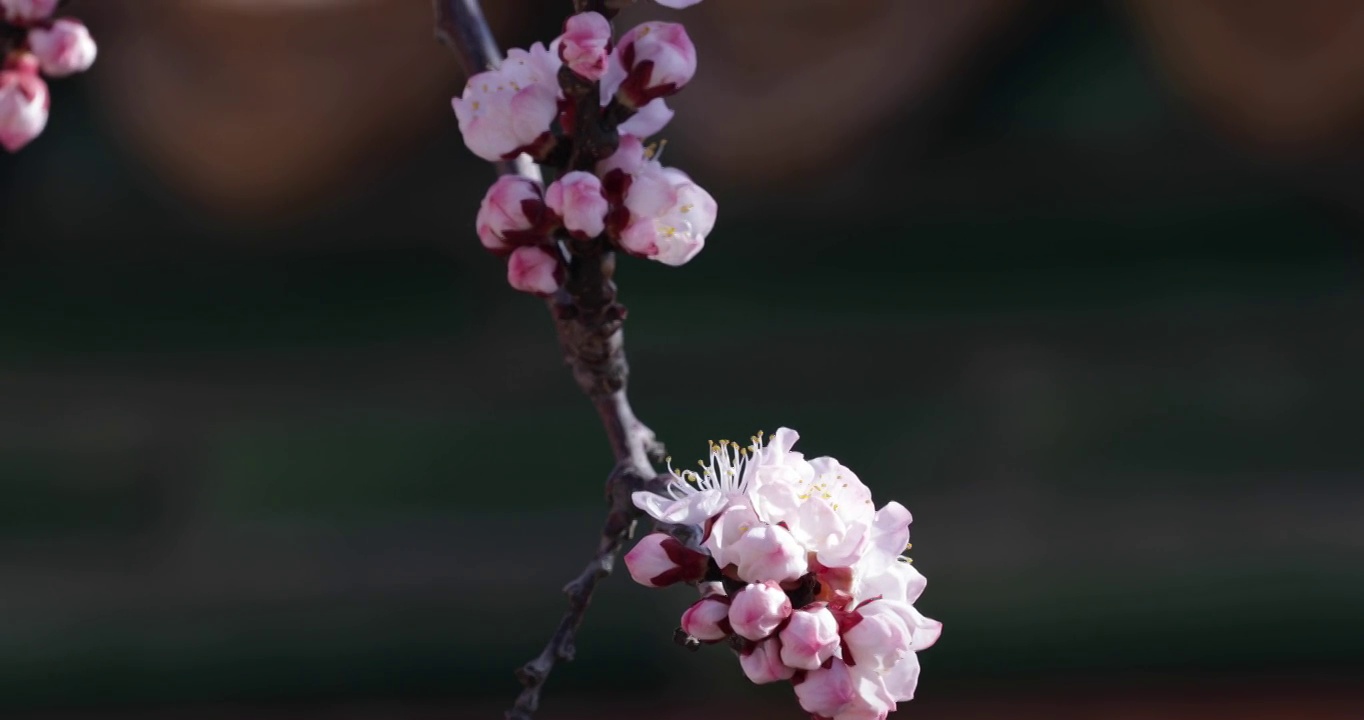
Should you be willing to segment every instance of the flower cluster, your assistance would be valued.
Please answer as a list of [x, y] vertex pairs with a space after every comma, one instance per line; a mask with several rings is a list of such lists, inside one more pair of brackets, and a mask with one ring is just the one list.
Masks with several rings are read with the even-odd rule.
[[696, 583], [703, 596], [681, 616], [681, 631], [703, 644], [727, 641], [737, 652], [743, 672], [756, 684], [790, 680], [802, 708], [817, 717], [850, 720], [882, 718], [913, 696], [920, 671], [916, 653], [935, 643], [942, 624], [923, 616], [913, 605], [927, 581], [901, 554], [908, 548], [910, 513], [896, 501], [875, 509], [869, 490], [853, 472], [831, 457], [808, 459], [791, 449], [799, 435], [783, 427], [764, 445], [761, 433], [746, 448], [727, 441], [712, 444], [709, 461], [699, 471], [674, 471], [666, 495], [636, 492], [634, 503], [659, 522], [702, 526], [703, 534], [699, 548], [691, 548], [669, 535], [656, 532], [642, 539], [624, 558], [633, 579], [652, 588], [683, 582]]
[[[526, 177], [506, 176], [494, 183], [483, 199], [476, 218], [477, 233], [485, 249], [508, 258], [508, 281], [515, 289], [539, 295], [553, 294], [564, 282], [567, 258], [575, 252], [611, 247], [673, 266], [687, 262], [700, 251], [716, 220], [715, 199], [680, 170], [663, 166], [656, 156], [658, 145], [646, 146], [646, 139], [662, 130], [674, 115], [664, 100], [690, 82], [697, 68], [696, 51], [683, 26], [671, 22], [645, 22], [613, 41], [611, 22], [598, 12], [585, 12], [568, 17], [562, 34], [547, 46], [537, 43], [528, 50], [512, 49], [500, 67], [470, 76], [462, 93], [452, 103], [465, 143], [474, 154], [489, 161], [509, 160], [527, 153], [553, 176], [548, 186]], [[669, 7], [686, 7], [700, 0], [658, 0]]]
[[17, 151], [38, 136], [46, 126], [50, 105], [49, 89], [42, 75], [55, 78], [81, 72], [89, 68], [95, 60], [97, 48], [87, 28], [78, 20], [67, 18], [52, 18], [60, 0], [0, 0], [0, 53], [4, 58], [0, 69], [0, 145], [11, 152]]

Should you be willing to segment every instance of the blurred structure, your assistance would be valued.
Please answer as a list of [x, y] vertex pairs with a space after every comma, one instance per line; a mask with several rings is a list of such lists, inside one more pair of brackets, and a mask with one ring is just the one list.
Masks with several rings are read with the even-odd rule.
[[[793, 425], [813, 453], [832, 453], [915, 512], [915, 559], [934, 583], [922, 609], [948, 623], [944, 640], [928, 653], [915, 718], [1346, 718], [1358, 715], [1364, 546], [1364, 445], [1359, 442], [1364, 305], [1359, 276], [1362, 11], [1354, 2], [1129, 2], [710, 0], [694, 10], [702, 71], [684, 96], [668, 150], [721, 200], [721, 220], [706, 252], [683, 270], [622, 262], [636, 405], [681, 459], [702, 452], [705, 439]], [[462, 83], [452, 58], [431, 39], [427, 3], [412, 0], [83, 2], [102, 55], [90, 76], [60, 86], [49, 132], [0, 168], [0, 717], [407, 718], [489, 716], [513, 696], [511, 669], [535, 651], [561, 607], [557, 590], [593, 544], [606, 447], [560, 362], [541, 306], [502, 287], [501, 267], [478, 248], [471, 225], [489, 170], [463, 150], [447, 101]], [[555, 675], [544, 717], [798, 714], [785, 693], [745, 686], [717, 649], [685, 655], [664, 632], [687, 599], [614, 579], [590, 614], [576, 662]], [[568, 2], [488, 3], [506, 45], [552, 37]], [[624, 22], [664, 12], [641, 5]]]

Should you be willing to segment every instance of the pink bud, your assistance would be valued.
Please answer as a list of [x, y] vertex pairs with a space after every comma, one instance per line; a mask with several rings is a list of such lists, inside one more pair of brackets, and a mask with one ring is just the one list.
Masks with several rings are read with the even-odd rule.
[[546, 205], [563, 220], [563, 226], [579, 239], [595, 238], [604, 231], [608, 203], [603, 195], [602, 184], [597, 176], [588, 172], [574, 171], [566, 174], [550, 185], [546, 192]]
[[663, 98], [657, 98], [640, 107], [631, 117], [618, 125], [616, 130], [622, 135], [630, 135], [642, 138], [651, 136], [661, 131], [674, 116], [674, 112], [668, 106]]
[[696, 581], [704, 577], [708, 564], [709, 556], [685, 547], [680, 541], [664, 533], [653, 533], [640, 540], [632, 550], [625, 555], [624, 559], [631, 576], [641, 584], [653, 587], [662, 587], [679, 582]]
[[683, 9], [697, 4], [702, 0], [657, 0], [658, 4], [667, 7], [677, 9]]
[[595, 12], [586, 12], [570, 16], [565, 23], [564, 33], [560, 38], [559, 53], [562, 60], [574, 73], [588, 80], [595, 81], [600, 79], [605, 72], [611, 36], [611, 25], [603, 16]]
[[727, 554], [734, 559], [739, 577], [750, 582], [768, 581], [783, 582], [795, 580], [806, 574], [808, 566], [807, 559], [808, 552], [786, 528], [776, 525], [760, 524], [753, 527], [731, 544]]
[[811, 670], [818, 668], [838, 650], [840, 642], [837, 620], [824, 603], [817, 603], [793, 612], [787, 625], [780, 633], [782, 662], [793, 668]]
[[755, 684], [763, 684], [790, 679], [795, 671], [783, 664], [780, 658], [781, 641], [774, 637], [757, 643], [747, 654], [740, 653], [740, 664], [747, 678]]
[[548, 234], [544, 223], [545, 209], [539, 184], [526, 178], [512, 175], [505, 175], [498, 178], [489, 189], [480, 205], [476, 220], [477, 233], [484, 247], [499, 255], [508, 254], [516, 246], [541, 242]]
[[697, 60], [695, 49], [682, 24], [661, 22], [647, 22], [632, 29], [623, 36], [612, 54], [601, 82], [602, 104], [606, 104], [615, 95], [627, 107], [638, 108], [654, 99], [674, 94], [690, 80], [696, 72]]
[[688, 635], [705, 642], [717, 642], [729, 636], [731, 631], [728, 616], [731, 601], [726, 597], [718, 595], [710, 595], [696, 602], [681, 617], [681, 627]]
[[477, 156], [490, 161], [512, 158], [524, 151], [541, 157], [554, 143], [550, 128], [558, 113], [561, 93], [556, 74], [562, 62], [542, 44], [537, 43], [528, 51], [512, 48], [500, 67], [470, 77], [461, 96], [453, 99], [452, 104], [466, 144]]
[[38, 58], [43, 72], [52, 77], [62, 77], [87, 70], [96, 59], [97, 47], [86, 26], [76, 19], [58, 19], [48, 29], [37, 27], [30, 30], [28, 38], [29, 46]]
[[618, 148], [613, 154], [598, 162], [596, 169], [597, 174], [605, 178], [614, 170], [619, 170], [626, 174], [635, 174], [645, 167], [647, 160], [645, 148], [640, 137], [623, 133], [620, 138]]
[[735, 633], [750, 640], [761, 640], [771, 635], [781, 622], [791, 615], [792, 609], [791, 603], [785, 592], [774, 581], [757, 584], [749, 584], [733, 597], [729, 613], [730, 624]]
[[12, 23], [23, 25], [50, 17], [55, 11], [60, 0], [0, 0], [0, 12], [6, 20]]
[[675, 266], [685, 264], [703, 248], [706, 237], [714, 227], [718, 206], [711, 196], [684, 173], [672, 168], [664, 168], [650, 161], [638, 172], [633, 175], [625, 199], [625, 206], [631, 214], [629, 222], [620, 233], [620, 246], [632, 254]]
[[0, 142], [9, 152], [16, 152], [38, 136], [46, 126], [50, 105], [50, 97], [46, 83], [37, 74], [37, 61], [32, 54], [23, 53], [11, 57], [0, 74]]
[[533, 246], [517, 247], [511, 254], [508, 260], [508, 282], [515, 289], [536, 295], [545, 296], [552, 294], [561, 287], [563, 279], [563, 267], [556, 257], [540, 247]]

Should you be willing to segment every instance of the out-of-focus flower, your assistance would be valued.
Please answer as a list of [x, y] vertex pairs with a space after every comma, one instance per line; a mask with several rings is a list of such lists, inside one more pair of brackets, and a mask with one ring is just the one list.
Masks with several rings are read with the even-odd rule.
[[0, 142], [9, 152], [16, 152], [39, 135], [47, 123], [50, 105], [50, 98], [47, 85], [38, 74], [38, 61], [32, 54], [20, 53], [11, 57], [0, 72]]
[[12, 23], [23, 25], [48, 18], [55, 12], [60, 0], [0, 0], [0, 11], [5, 19]]
[[517, 247], [508, 258], [508, 282], [514, 289], [541, 296], [547, 296], [558, 290], [562, 285], [564, 271], [559, 259], [543, 248], [536, 246]]
[[640, 107], [630, 118], [618, 125], [617, 129], [620, 134], [634, 136], [638, 138], [646, 138], [659, 132], [670, 122], [674, 115], [674, 111], [668, 106], [663, 98], [657, 98]]
[[698, 4], [702, 0], [656, 0], [660, 5], [671, 8], [678, 9], [686, 8]]
[[479, 73], [469, 78], [462, 95], [453, 99], [452, 103], [466, 146], [479, 157], [491, 161], [510, 159], [525, 151], [538, 158], [554, 144], [550, 128], [559, 111], [559, 100], [563, 96], [556, 76], [562, 61], [539, 42], [529, 50], [511, 49], [499, 68]]
[[52, 23], [50, 28], [36, 27], [29, 31], [28, 42], [30, 48], [39, 60], [43, 73], [53, 77], [63, 77], [89, 69], [96, 59], [97, 47], [86, 26], [78, 20], [62, 18]]

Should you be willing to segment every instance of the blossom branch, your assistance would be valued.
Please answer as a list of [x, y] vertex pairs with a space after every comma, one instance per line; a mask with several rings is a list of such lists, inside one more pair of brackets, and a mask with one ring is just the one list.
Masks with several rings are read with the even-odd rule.
[[[626, 396], [628, 368], [621, 331], [626, 312], [616, 300], [615, 254], [604, 241], [583, 242], [561, 235], [555, 237], [566, 275], [560, 287], [546, 298], [567, 364], [580, 388], [591, 399], [601, 419], [616, 463], [605, 484], [609, 508], [595, 555], [579, 575], [563, 588], [570, 604], [542, 652], [516, 672], [524, 688], [506, 715], [511, 720], [529, 719], [538, 707], [541, 690], [556, 662], [573, 660], [575, 639], [598, 582], [612, 571], [615, 557], [641, 514], [630, 498], [634, 492], [660, 489], [663, 485], [650, 462], [662, 457], [663, 449], [651, 430], [637, 418]], [[476, 0], [434, 0], [437, 37], [456, 51], [469, 75], [495, 68], [503, 59]], [[616, 150], [615, 124], [604, 127], [594, 86], [578, 84], [579, 127], [593, 131], [580, 133], [565, 164], [571, 169], [588, 170]], [[496, 162], [499, 175], [514, 175], [539, 183], [541, 170], [526, 154], [518, 154], [514, 160]], [[614, 15], [601, 0], [575, 0], [576, 6], [599, 6], [603, 15]]]

